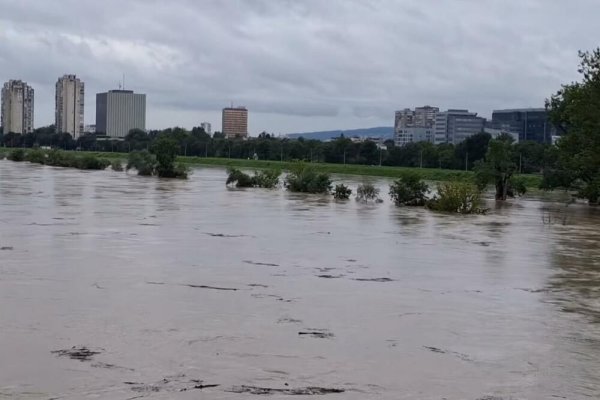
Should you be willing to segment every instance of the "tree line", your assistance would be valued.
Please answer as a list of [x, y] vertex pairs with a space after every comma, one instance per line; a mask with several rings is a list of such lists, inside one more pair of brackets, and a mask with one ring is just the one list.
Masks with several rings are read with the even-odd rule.
[[[315, 140], [279, 138], [265, 132], [256, 137], [245, 139], [228, 139], [218, 132], [211, 137], [200, 126], [189, 130], [177, 127], [146, 132], [134, 129], [122, 140], [113, 140], [91, 134], [87, 134], [75, 140], [67, 133], [57, 133], [52, 125], [37, 129], [25, 135], [11, 133], [0, 136], [0, 145], [7, 147], [38, 147], [45, 146], [67, 150], [76, 150], [110, 152], [130, 152], [138, 150], [150, 149], [160, 137], [167, 136], [175, 140], [178, 155], [205, 157], [270, 160], [275, 161], [296, 161], [370, 165], [455, 169], [464, 169], [471, 170], [477, 162], [483, 159], [488, 149], [491, 136], [486, 133], [475, 134], [457, 145], [449, 144], [436, 145], [426, 142], [410, 143], [401, 147], [395, 146], [393, 140], [387, 140], [381, 145], [371, 140], [357, 142], [342, 136], [327, 142]], [[540, 173], [554, 157], [550, 145], [527, 141], [515, 144], [514, 152], [520, 173]]]

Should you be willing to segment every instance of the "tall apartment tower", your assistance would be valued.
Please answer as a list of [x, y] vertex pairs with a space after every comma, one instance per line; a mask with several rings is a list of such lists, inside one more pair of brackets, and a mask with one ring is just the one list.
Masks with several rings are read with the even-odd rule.
[[3, 85], [1, 96], [1, 109], [0, 124], [3, 128], [3, 133], [6, 134], [10, 132], [22, 134], [33, 132], [34, 116], [34, 89], [21, 80], [10, 80]]
[[96, 133], [100, 135], [105, 135], [117, 138], [123, 138], [133, 129], [145, 130], [146, 122], [146, 94], [137, 94], [130, 90], [111, 90], [105, 93], [97, 93], [96, 98]]
[[59, 78], [56, 84], [55, 99], [55, 120], [56, 132], [63, 133], [69, 133], [75, 140], [84, 134], [84, 83], [74, 75], [65, 75]]
[[396, 146], [403, 146], [412, 142], [419, 142], [423, 141], [434, 142], [434, 132], [435, 120], [440, 108], [428, 106], [418, 107], [413, 110], [408, 108], [395, 112], [395, 122], [394, 126], [395, 142]]
[[232, 108], [224, 108], [222, 112], [222, 132], [227, 138], [244, 137], [248, 137], [248, 110], [244, 107]]

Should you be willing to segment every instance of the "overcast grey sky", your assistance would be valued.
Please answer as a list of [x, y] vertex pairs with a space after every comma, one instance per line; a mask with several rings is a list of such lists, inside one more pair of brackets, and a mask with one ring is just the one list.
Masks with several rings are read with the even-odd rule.
[[54, 85], [60, 74], [75, 73], [86, 82], [85, 123], [95, 123], [95, 93], [116, 88], [124, 73], [127, 88], [147, 94], [147, 128], [161, 128], [178, 125], [190, 128], [206, 120], [220, 130], [220, 110], [231, 103], [248, 106], [251, 135], [264, 131], [280, 133], [393, 125], [393, 110], [428, 104], [446, 108], [467, 108], [488, 117], [494, 108], [537, 107], [562, 84], [577, 79], [577, 50], [600, 46], [600, 0], [313, 0], [93, 0], [0, 0], [0, 80], [23, 79], [35, 88], [35, 126], [54, 123]]

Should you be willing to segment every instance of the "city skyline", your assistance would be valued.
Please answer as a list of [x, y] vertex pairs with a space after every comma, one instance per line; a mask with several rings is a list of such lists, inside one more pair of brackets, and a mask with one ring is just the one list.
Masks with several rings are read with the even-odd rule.
[[[53, 123], [54, 79], [66, 73], [76, 74], [84, 80], [89, 94], [116, 88], [125, 73], [126, 87], [148, 94], [148, 127], [157, 129], [177, 125], [188, 128], [210, 120], [214, 131], [220, 130], [221, 109], [232, 102], [246, 105], [252, 113], [251, 136], [264, 130], [279, 133], [389, 125], [393, 111], [416, 104], [435, 104], [441, 109], [458, 108], [472, 110], [489, 119], [493, 109], [538, 107], [564, 83], [577, 78], [577, 51], [595, 48], [600, 28], [588, 19], [600, 11], [600, 3], [582, 0], [565, 8], [562, 3], [533, 0], [509, 4], [490, 1], [441, 4], [434, 2], [402, 1], [362, 2], [358, 1], [330, 2], [303, 1], [290, 4], [273, 2], [208, 2], [198, 5], [182, 1], [149, 7], [143, 2], [133, 0], [127, 8], [117, 1], [81, 4], [66, 0], [51, 3], [0, 0], [3, 12], [0, 16], [0, 80], [23, 79], [36, 89], [36, 127]], [[85, 106], [86, 124], [93, 123], [95, 99], [89, 95]], [[184, 35], [178, 27], [185, 26], [190, 30]], [[210, 28], [210, 37], [201, 33]]]

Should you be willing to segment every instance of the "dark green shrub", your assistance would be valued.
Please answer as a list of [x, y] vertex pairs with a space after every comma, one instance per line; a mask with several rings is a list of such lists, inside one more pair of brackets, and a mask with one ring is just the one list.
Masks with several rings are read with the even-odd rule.
[[110, 165], [112, 170], [115, 171], [123, 171], [123, 166], [120, 160], [118, 159], [116, 159], [112, 161]]
[[349, 199], [350, 195], [352, 194], [352, 190], [348, 187], [343, 184], [339, 184], [337, 185], [336, 185], [333, 194], [334, 198], [338, 200], [342, 200]]
[[389, 194], [396, 206], [424, 206], [426, 202], [429, 189], [428, 185], [422, 181], [418, 174], [411, 172], [404, 172], [400, 177], [400, 178], [390, 185]]
[[237, 169], [233, 168], [228, 168], [228, 177], [226, 181], [226, 185], [235, 184], [236, 187], [253, 187], [254, 183], [253, 178], [249, 175]]
[[126, 170], [135, 169], [138, 171], [138, 175], [149, 176], [153, 175], [155, 172], [156, 159], [151, 153], [146, 150], [139, 151], [134, 151], [129, 154], [128, 158], [128, 162], [126, 166]]
[[256, 170], [254, 176], [251, 176], [235, 168], [231, 168], [227, 170], [229, 174], [225, 185], [227, 185], [235, 183], [235, 187], [248, 187], [271, 188], [276, 187], [279, 182], [279, 178], [280, 172], [277, 170], [268, 170], [257, 172]]
[[379, 199], [379, 190], [373, 185], [369, 183], [365, 183], [358, 186], [357, 191], [356, 200], [359, 201], [368, 202], [369, 200], [376, 201]]
[[110, 165], [110, 161], [95, 156], [90, 154], [86, 154], [82, 156], [75, 156], [71, 163], [75, 168], [87, 170], [101, 170], [105, 169]]
[[26, 152], [25, 156], [25, 160], [30, 162], [33, 163], [44, 164], [46, 161], [46, 154], [43, 150], [37, 149], [31, 149]]
[[281, 175], [281, 171], [274, 169], [269, 169], [255, 172], [254, 179], [255, 187], [266, 188], [275, 188], [279, 183], [279, 176]]
[[328, 193], [331, 189], [331, 180], [329, 174], [323, 173], [318, 173], [314, 168], [303, 163], [298, 163], [292, 167], [290, 173], [286, 176], [285, 185], [288, 190], [293, 192], [316, 193]]
[[427, 207], [433, 210], [439, 211], [459, 213], [463, 214], [478, 213], [484, 213], [486, 210], [479, 208], [480, 200], [480, 192], [476, 185], [468, 182], [454, 181], [439, 183], [437, 187], [438, 194], [427, 202]]
[[22, 149], [14, 149], [9, 153], [7, 158], [10, 160], [18, 162], [24, 161], [25, 159], [25, 151]]
[[176, 163], [174, 167], [172, 178], [183, 179], [187, 179], [190, 173], [190, 168], [188, 165], [181, 163]]

